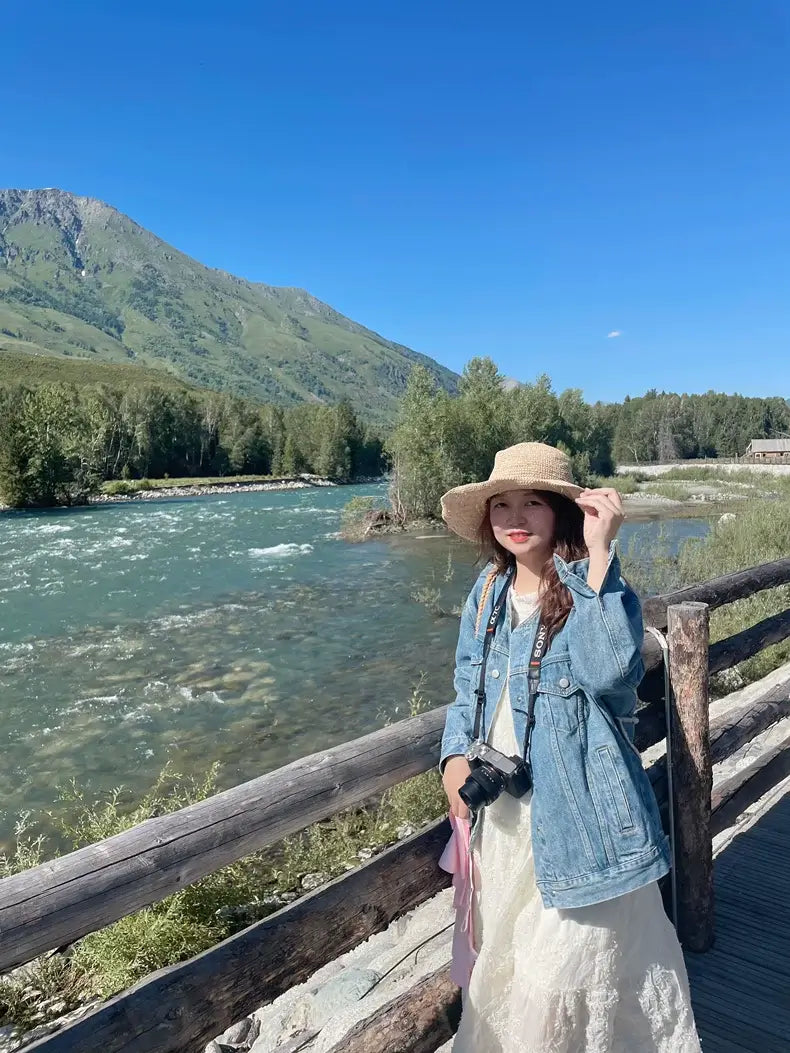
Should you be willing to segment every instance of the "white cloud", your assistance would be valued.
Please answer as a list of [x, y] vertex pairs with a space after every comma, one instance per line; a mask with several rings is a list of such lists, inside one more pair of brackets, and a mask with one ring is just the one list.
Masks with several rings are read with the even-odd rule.
[[607, 338], [610, 339], [620, 337], [622, 334], [622, 332], [618, 330], [613, 330], [607, 334]]

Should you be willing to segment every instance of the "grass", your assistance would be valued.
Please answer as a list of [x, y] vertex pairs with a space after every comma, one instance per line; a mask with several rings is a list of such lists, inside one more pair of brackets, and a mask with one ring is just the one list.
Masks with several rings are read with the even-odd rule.
[[627, 474], [612, 476], [602, 476], [593, 474], [588, 477], [587, 485], [592, 488], [607, 487], [616, 489], [620, 494], [632, 494], [638, 492], [638, 479], [633, 475]]
[[[787, 492], [787, 497], [774, 501], [744, 502], [744, 507], [733, 519], [718, 524], [707, 539], [687, 541], [680, 552], [678, 564], [679, 576], [683, 582], [695, 582], [785, 557], [790, 551], [790, 480], [781, 488]], [[713, 611], [711, 615], [711, 641], [715, 642], [790, 607], [790, 585], [762, 592]], [[757, 680], [790, 658], [790, 639], [761, 651], [716, 682], [730, 687]]]
[[790, 475], [753, 470], [746, 467], [723, 472], [715, 467], [677, 468], [671, 469], [657, 477], [650, 477], [669, 481], [673, 480], [684, 481], [689, 480], [706, 482], [723, 486], [737, 484], [750, 486], [759, 490], [784, 493], [790, 496]]
[[63, 383], [81, 386], [104, 384], [114, 388], [151, 384], [161, 387], [204, 394], [201, 390], [162, 369], [151, 369], [138, 365], [97, 361], [94, 357], [66, 357], [49, 353], [28, 353], [5, 350], [0, 340], [0, 385], [7, 386], [19, 383], [32, 387], [44, 383]]
[[679, 501], [691, 501], [696, 489], [688, 484], [701, 483], [715, 487], [725, 494], [740, 493], [744, 496], [767, 497], [790, 497], [790, 477], [754, 471], [746, 468], [725, 472], [713, 467], [674, 468], [658, 476], [650, 477], [644, 480], [643, 492], [662, 496]]
[[642, 492], [664, 497], [678, 501], [690, 501], [694, 493], [694, 490], [679, 483], [673, 482], [666, 483], [662, 482], [652, 482], [642, 488]]
[[719, 469], [714, 466], [708, 467], [697, 466], [691, 467], [685, 468], [673, 468], [659, 474], [659, 476], [651, 476], [650, 480], [657, 478], [664, 480], [685, 480], [708, 481], [718, 481], [723, 473]]
[[[706, 538], [687, 540], [676, 555], [671, 552], [668, 534], [661, 532], [652, 549], [650, 563], [636, 559], [633, 547], [624, 554], [625, 574], [641, 596], [668, 591], [752, 566], [786, 557], [790, 549], [790, 479], [780, 484], [785, 496], [775, 500], [744, 501], [732, 519], [717, 523]], [[717, 642], [790, 607], [790, 586], [781, 586], [711, 611], [711, 642]], [[752, 658], [712, 679], [712, 691], [719, 695], [759, 679], [790, 659], [790, 639], [766, 648]]]

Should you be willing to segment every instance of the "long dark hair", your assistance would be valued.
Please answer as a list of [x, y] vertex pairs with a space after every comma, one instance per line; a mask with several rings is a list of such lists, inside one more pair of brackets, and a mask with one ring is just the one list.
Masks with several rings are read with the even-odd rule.
[[[555, 524], [552, 552], [541, 570], [540, 603], [542, 617], [550, 640], [563, 628], [572, 607], [571, 592], [561, 582], [553, 560], [554, 552], [567, 562], [587, 557], [588, 552], [583, 535], [584, 513], [577, 504], [564, 496], [551, 491], [534, 490], [552, 509], [555, 516]], [[498, 572], [503, 574], [515, 561], [515, 557], [496, 541], [490, 521], [490, 498], [479, 529], [478, 539], [480, 560], [493, 561]]]

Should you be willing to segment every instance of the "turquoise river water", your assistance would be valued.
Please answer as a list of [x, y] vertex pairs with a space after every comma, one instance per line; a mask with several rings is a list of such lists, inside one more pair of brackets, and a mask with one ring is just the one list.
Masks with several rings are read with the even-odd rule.
[[[168, 759], [182, 773], [201, 774], [218, 759], [224, 788], [311, 752], [363, 734], [405, 714], [410, 693], [422, 677], [422, 693], [438, 705], [449, 700], [457, 619], [434, 613], [413, 596], [419, 587], [438, 590], [442, 607], [459, 605], [475, 574], [472, 549], [441, 533], [426, 537], [394, 536], [356, 545], [338, 539], [340, 511], [351, 496], [384, 495], [380, 486], [224, 495], [36, 513], [0, 514], [0, 736], [4, 755], [0, 770], [0, 847], [23, 811], [36, 821], [72, 776], [95, 797], [123, 784], [131, 801], [151, 786]], [[622, 539], [647, 555], [660, 524], [625, 524]], [[667, 522], [671, 543], [707, 532], [707, 521], [692, 519]]]

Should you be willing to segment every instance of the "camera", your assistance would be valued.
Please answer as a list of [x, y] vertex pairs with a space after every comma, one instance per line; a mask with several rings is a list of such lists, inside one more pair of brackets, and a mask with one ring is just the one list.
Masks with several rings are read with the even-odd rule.
[[521, 798], [532, 786], [531, 768], [525, 759], [518, 757], [509, 757], [483, 742], [475, 742], [467, 752], [465, 756], [473, 770], [459, 790], [459, 796], [472, 812], [476, 812], [495, 801], [503, 790], [515, 798]]

